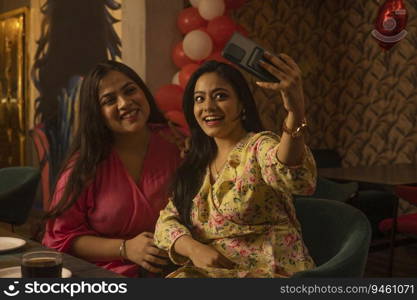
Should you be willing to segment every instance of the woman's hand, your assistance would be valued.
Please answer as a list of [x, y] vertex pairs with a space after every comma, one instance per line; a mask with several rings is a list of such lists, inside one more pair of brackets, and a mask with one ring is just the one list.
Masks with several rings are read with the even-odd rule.
[[224, 268], [231, 269], [236, 265], [212, 247], [204, 244], [194, 239], [189, 235], [182, 235], [176, 240], [174, 244], [174, 248], [175, 252], [183, 256], [187, 257], [193, 262], [194, 266], [203, 268], [206, 267]]
[[278, 79], [281, 82], [256, 82], [261, 87], [270, 89], [281, 92], [284, 106], [288, 113], [284, 121], [286, 131], [283, 126], [283, 132], [281, 137], [280, 146], [277, 155], [279, 161], [290, 166], [295, 166], [301, 163], [304, 153], [304, 136], [294, 137], [291, 133], [298, 132], [305, 122], [305, 108], [301, 74], [301, 70], [291, 57], [281, 53], [277, 57], [265, 51], [264, 57], [270, 62], [260, 61], [260, 65]]
[[148, 232], [144, 232], [131, 239], [126, 241], [126, 258], [133, 262], [137, 264], [148, 271], [155, 273], [159, 273], [162, 272], [162, 269], [157, 267], [157, 265], [163, 266], [168, 264], [168, 254], [164, 251], [156, 247], [153, 241], [153, 234]]
[[269, 89], [281, 92], [284, 106], [288, 113], [292, 113], [300, 119], [303, 119], [305, 110], [304, 103], [303, 87], [302, 86], [301, 70], [291, 57], [282, 53], [277, 56], [275, 56], [265, 51], [264, 56], [269, 62], [266, 62], [262, 60], [259, 61], [260, 65], [278, 79], [281, 81], [279, 82], [256, 82], [258, 86]]
[[235, 264], [212, 247], [201, 243], [197, 243], [193, 248], [191, 252], [189, 257], [195, 266], [203, 268], [206, 267], [222, 268], [231, 269], [235, 266]]

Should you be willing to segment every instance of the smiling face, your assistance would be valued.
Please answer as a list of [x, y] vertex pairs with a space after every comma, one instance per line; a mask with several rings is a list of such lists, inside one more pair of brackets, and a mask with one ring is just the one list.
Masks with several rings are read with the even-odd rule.
[[245, 131], [243, 128], [241, 118], [243, 107], [230, 83], [214, 72], [203, 74], [197, 81], [194, 90], [194, 115], [198, 124], [207, 135], [214, 138], [225, 139], [232, 139], [242, 135]]
[[111, 71], [103, 77], [99, 84], [98, 99], [102, 114], [108, 128], [112, 131], [114, 135], [119, 135], [133, 133], [137, 133], [144, 129], [150, 114], [150, 109], [149, 104], [143, 92], [137, 84], [123, 73], [116, 71]]

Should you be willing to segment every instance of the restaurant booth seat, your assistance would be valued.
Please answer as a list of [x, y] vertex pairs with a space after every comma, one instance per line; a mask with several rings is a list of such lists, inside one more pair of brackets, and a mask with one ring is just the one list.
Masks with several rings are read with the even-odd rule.
[[[417, 237], [417, 213], [411, 213], [407, 214], [401, 215], [397, 217], [397, 229], [396, 227], [397, 232], [402, 233], [414, 235]], [[417, 186], [405, 185], [399, 185], [394, 188], [394, 193], [399, 197], [409, 202], [409, 203], [417, 206]], [[393, 218], [388, 218], [383, 220], [379, 223], [379, 227], [382, 232], [390, 232], [392, 228], [393, 222]]]
[[[408, 214], [402, 215], [397, 217], [397, 227], [396, 229], [398, 233], [402, 233], [411, 235], [415, 235], [417, 238], [417, 213], [410, 213], [412, 214]], [[393, 223], [393, 219], [391, 217], [380, 222], [379, 227], [382, 232], [388, 233], [391, 231]]]
[[[409, 214], [404, 214], [397, 217], [397, 224], [395, 233], [399, 233], [403, 234], [408, 237], [404, 242], [411, 243], [417, 243], [417, 213], [407, 213]], [[417, 186], [407, 185], [399, 185], [394, 188], [394, 193], [399, 197], [409, 202], [410, 204], [417, 205]], [[386, 218], [379, 223], [379, 227], [380, 231], [386, 234], [390, 233], [392, 229], [394, 220], [391, 218]], [[390, 245], [391, 249], [397, 245], [395, 240]], [[390, 258], [390, 265], [392, 265], [394, 258], [393, 254]], [[404, 243], [397, 243], [400, 244]]]
[[25, 223], [28, 217], [36, 196], [40, 175], [39, 170], [32, 167], [8, 167], [0, 169], [0, 221], [11, 224], [13, 232], [15, 225], [21, 225]]
[[302, 235], [309, 252], [316, 264], [316, 267], [310, 270], [302, 271], [294, 274], [293, 277], [298, 278], [323, 277], [361, 277], [363, 276], [370, 244], [371, 232], [371, 228], [368, 220], [362, 212], [354, 207], [338, 201], [324, 199], [310, 198], [299, 198], [294, 200], [297, 216], [302, 228]]

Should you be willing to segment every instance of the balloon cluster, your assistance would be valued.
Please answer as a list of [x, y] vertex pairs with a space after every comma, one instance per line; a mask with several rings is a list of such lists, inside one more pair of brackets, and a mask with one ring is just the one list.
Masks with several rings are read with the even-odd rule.
[[183, 40], [178, 43], [173, 47], [171, 55], [173, 62], [179, 69], [172, 78], [171, 84], [161, 86], [155, 93], [155, 99], [160, 110], [164, 112], [166, 118], [181, 127], [185, 133], [189, 133], [187, 125], [182, 110], [182, 99], [184, 89], [189, 79], [196, 69], [204, 62], [208, 60], [215, 60], [227, 63], [230, 63], [221, 56], [221, 52], [227, 42], [235, 31], [247, 36], [246, 30], [241, 26], [235, 23], [227, 14], [232, 10], [241, 7], [247, 0], [190, 0], [191, 7], [183, 9], [177, 18], [177, 25], [179, 29], [184, 36]]

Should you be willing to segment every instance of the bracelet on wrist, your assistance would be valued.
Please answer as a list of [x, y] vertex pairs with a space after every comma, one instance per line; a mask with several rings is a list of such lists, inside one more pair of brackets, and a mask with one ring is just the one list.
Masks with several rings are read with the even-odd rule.
[[127, 258], [126, 251], [126, 241], [128, 241], [124, 239], [120, 245], [119, 248], [119, 255], [121, 259], [122, 262], [125, 262]]
[[303, 135], [307, 127], [307, 123], [305, 118], [304, 118], [300, 126], [299, 126], [293, 130], [288, 129], [288, 128], [286, 125], [286, 118], [284, 121], [282, 125], [282, 131], [288, 134], [293, 138], [297, 138]]

